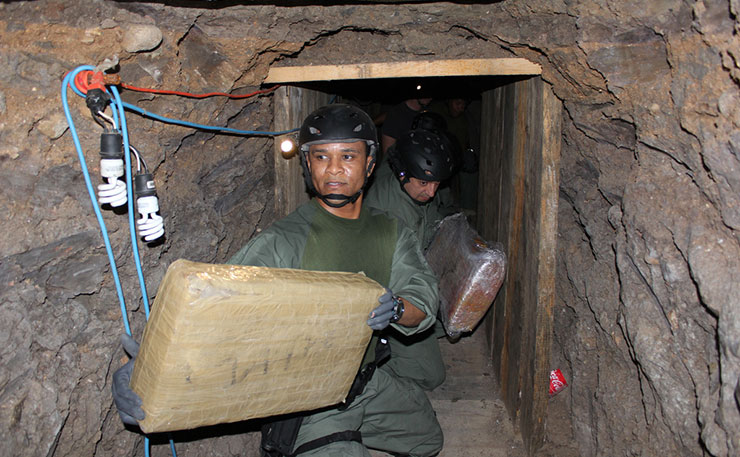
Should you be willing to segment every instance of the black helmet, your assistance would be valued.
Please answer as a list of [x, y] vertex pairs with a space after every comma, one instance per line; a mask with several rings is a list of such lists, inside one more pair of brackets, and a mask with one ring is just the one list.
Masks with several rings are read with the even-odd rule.
[[426, 181], [444, 181], [452, 176], [455, 166], [448, 140], [438, 134], [428, 130], [410, 130], [401, 136], [389, 151], [389, 164], [403, 185], [412, 177]]
[[411, 126], [411, 130], [423, 129], [432, 131], [436, 133], [447, 130], [447, 123], [442, 115], [431, 111], [423, 111], [414, 116]]
[[299, 144], [301, 151], [307, 152], [310, 145], [314, 144], [365, 141], [368, 146], [368, 153], [374, 157], [377, 149], [377, 134], [375, 126], [370, 116], [356, 106], [345, 104], [332, 104], [320, 108], [311, 113], [303, 122], [299, 135]]
[[[299, 145], [301, 161], [305, 181], [310, 191], [315, 194], [328, 205], [334, 207], [341, 207], [349, 203], [354, 203], [362, 193], [362, 188], [352, 196], [336, 194], [326, 195], [319, 194], [313, 183], [307, 163], [308, 159], [307, 155], [311, 144], [341, 143], [347, 143], [363, 141], [367, 144], [367, 151], [371, 159], [365, 178], [365, 185], [367, 181], [367, 176], [372, 170], [375, 163], [378, 143], [375, 125], [369, 115], [356, 106], [345, 104], [332, 104], [320, 108], [311, 113], [304, 121], [299, 132]], [[338, 203], [329, 201], [329, 199], [341, 201]]]
[[421, 129], [430, 131], [440, 136], [448, 148], [453, 161], [453, 169], [452, 174], [454, 174], [460, 169], [462, 153], [459, 142], [454, 134], [447, 129], [447, 122], [441, 114], [430, 111], [422, 111], [413, 118], [411, 130]]

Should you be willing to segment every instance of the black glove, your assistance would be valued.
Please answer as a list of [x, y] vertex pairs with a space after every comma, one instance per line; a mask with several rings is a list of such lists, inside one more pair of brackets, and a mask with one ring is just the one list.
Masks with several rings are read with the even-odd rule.
[[379, 306], [372, 310], [366, 323], [374, 330], [382, 330], [390, 324], [396, 322], [400, 319], [403, 312], [403, 304], [399, 298], [395, 297], [391, 291], [386, 288], [386, 292], [378, 298]]
[[113, 374], [112, 391], [113, 398], [119, 413], [120, 418], [125, 424], [138, 425], [137, 421], [145, 419], [145, 413], [141, 408], [142, 400], [129, 386], [136, 356], [138, 354], [139, 344], [130, 336], [125, 334], [120, 338], [125, 352], [132, 358]]

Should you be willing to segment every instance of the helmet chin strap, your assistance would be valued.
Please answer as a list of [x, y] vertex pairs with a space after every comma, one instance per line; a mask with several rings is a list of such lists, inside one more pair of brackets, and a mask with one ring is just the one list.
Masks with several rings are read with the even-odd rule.
[[[318, 197], [326, 204], [331, 207], [336, 208], [340, 208], [347, 205], [347, 204], [356, 202], [359, 197], [362, 193], [362, 189], [352, 196], [348, 196], [343, 194], [317, 194]], [[339, 202], [333, 202], [328, 200], [339, 200]]]

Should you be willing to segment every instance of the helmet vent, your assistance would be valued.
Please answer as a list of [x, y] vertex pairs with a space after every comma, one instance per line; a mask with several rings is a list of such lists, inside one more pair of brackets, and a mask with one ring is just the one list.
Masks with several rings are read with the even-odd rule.
[[321, 131], [318, 129], [310, 125], [309, 130], [312, 135], [321, 135]]

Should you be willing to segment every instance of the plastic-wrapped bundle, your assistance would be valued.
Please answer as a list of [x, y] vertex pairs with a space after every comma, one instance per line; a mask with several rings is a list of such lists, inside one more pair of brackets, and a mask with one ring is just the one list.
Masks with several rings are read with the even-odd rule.
[[179, 430], [314, 409], [338, 403], [344, 400], [361, 362], [372, 332], [366, 323], [368, 313], [377, 305], [377, 298], [385, 292], [382, 286], [361, 274], [209, 264], [178, 260], [169, 267], [158, 291], [135, 364], [130, 387], [142, 398], [146, 418], [139, 423], [145, 433]]
[[472, 331], [488, 310], [503, 282], [506, 268], [506, 256], [501, 243], [486, 243], [468, 224], [464, 214], [459, 213], [450, 216], [441, 221], [435, 237], [426, 253], [426, 257], [439, 281], [441, 319], [449, 336], [456, 336], [463, 332]]

